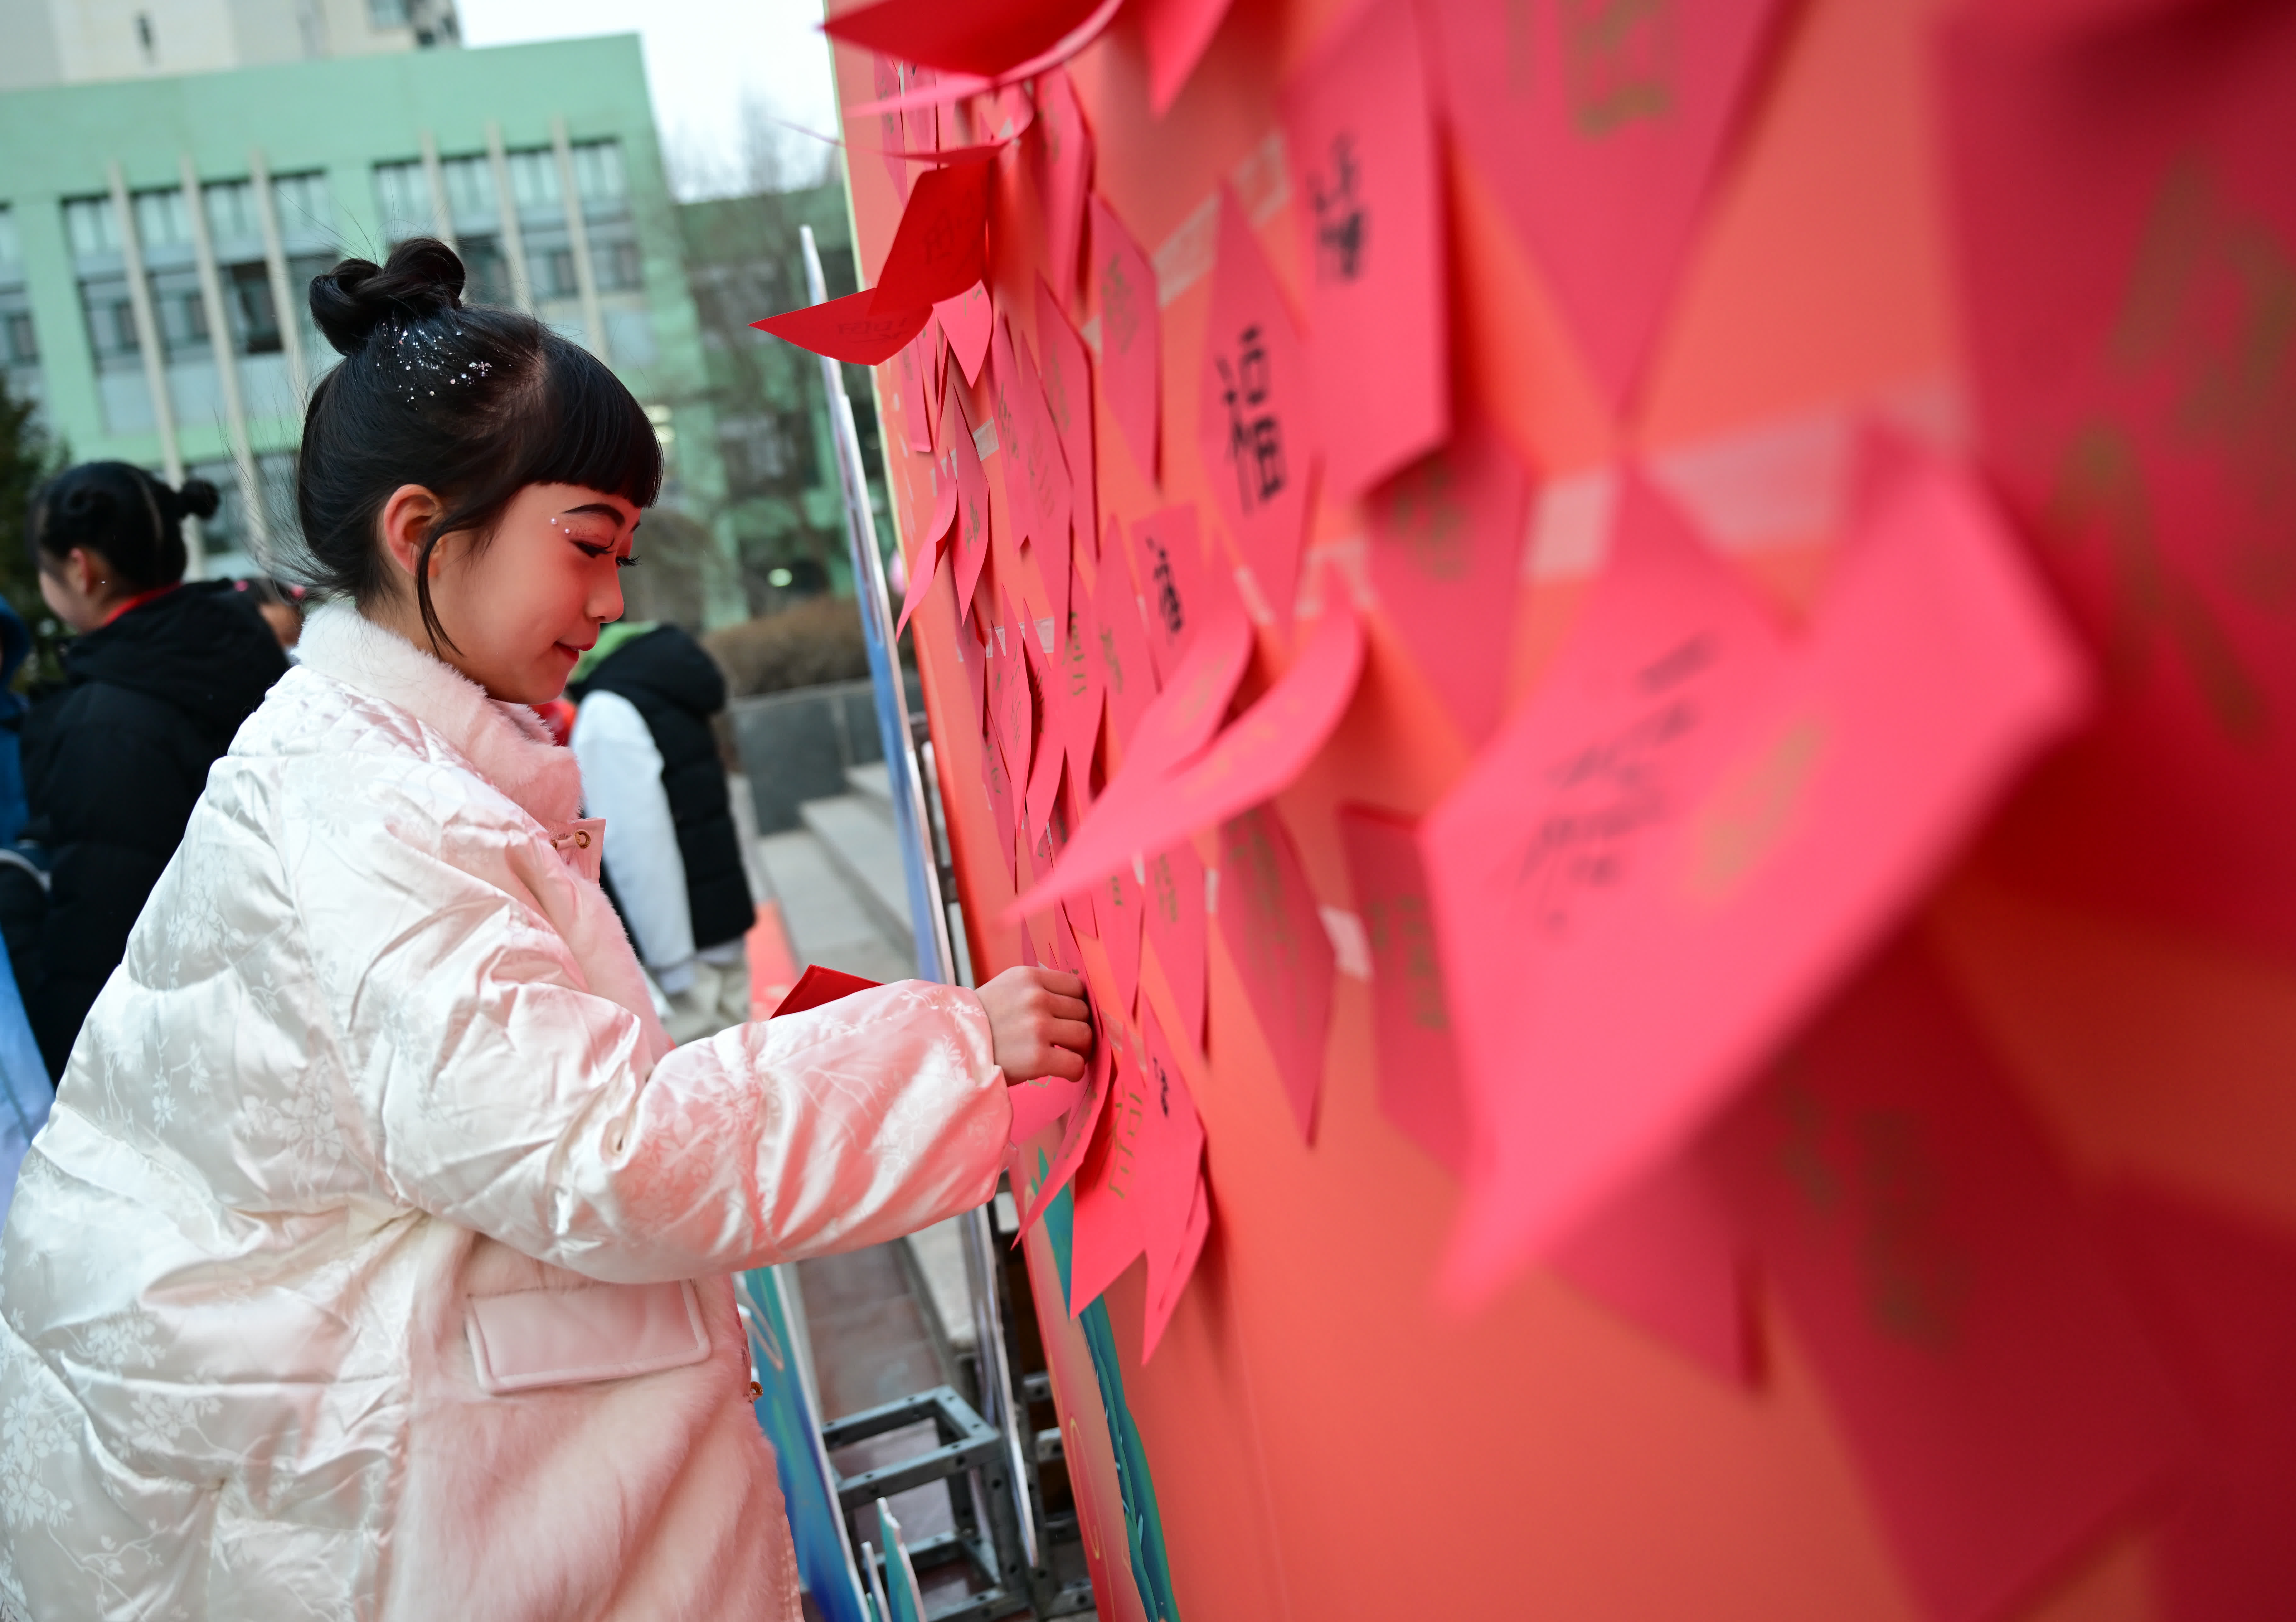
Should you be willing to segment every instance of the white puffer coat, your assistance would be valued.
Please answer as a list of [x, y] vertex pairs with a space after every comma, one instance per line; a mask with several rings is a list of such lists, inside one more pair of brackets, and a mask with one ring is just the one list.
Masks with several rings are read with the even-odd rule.
[[771, 1456], [747, 1405], [748, 1361], [728, 1272], [884, 1240], [981, 1202], [991, 1191], [1010, 1118], [983, 1009], [972, 993], [912, 981], [669, 1051], [622, 930], [595, 882], [598, 824], [579, 823], [578, 767], [525, 709], [495, 702], [443, 663], [341, 607], [313, 616], [299, 667], [275, 687], [222, 760], [77, 1045], [52, 1118], [25, 1160], [0, 1256], [0, 1616], [271, 1622], [271, 1618], [797, 1618], [797, 1581]]

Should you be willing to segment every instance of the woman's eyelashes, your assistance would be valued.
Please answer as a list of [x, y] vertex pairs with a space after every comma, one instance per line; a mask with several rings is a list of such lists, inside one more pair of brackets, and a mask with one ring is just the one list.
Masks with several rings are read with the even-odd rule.
[[[614, 550], [614, 542], [594, 543], [574, 538], [572, 544], [586, 557], [594, 560], [603, 557]], [[618, 568], [626, 569], [634, 566], [640, 561], [633, 555], [624, 555], [615, 559]]]

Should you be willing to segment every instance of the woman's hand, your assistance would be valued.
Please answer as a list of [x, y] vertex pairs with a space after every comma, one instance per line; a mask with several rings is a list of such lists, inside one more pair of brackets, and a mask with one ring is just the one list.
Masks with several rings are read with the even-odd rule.
[[1022, 967], [1010, 969], [977, 989], [989, 1019], [995, 1059], [1010, 1084], [1049, 1076], [1073, 1080], [1082, 1077], [1094, 1037], [1082, 979], [1054, 969]]

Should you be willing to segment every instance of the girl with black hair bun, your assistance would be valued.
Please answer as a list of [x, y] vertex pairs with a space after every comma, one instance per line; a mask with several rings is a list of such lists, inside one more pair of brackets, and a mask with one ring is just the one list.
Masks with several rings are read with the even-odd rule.
[[287, 664], [259, 619], [220, 582], [184, 586], [184, 520], [217, 512], [216, 487], [196, 478], [176, 489], [134, 465], [112, 462], [76, 465], [36, 491], [28, 515], [27, 537], [45, 601], [76, 635], [62, 650], [66, 687], [34, 707], [23, 723], [21, 752], [29, 818], [23, 835], [49, 856], [49, 895], [34, 949], [14, 966], [50, 1077], [60, 1077], [91, 1004], [121, 960], [138, 914], [176, 851], [211, 766]]
[[313, 392], [297, 471], [303, 549], [290, 566], [318, 596], [289, 672], [215, 766], [184, 839], [85, 1026], [0, 1237], [0, 1444], [8, 1454], [0, 1610], [209, 1618], [798, 1618], [799, 1583], [771, 1453], [752, 1417], [750, 1352], [729, 1274], [892, 1238], [980, 1203], [993, 1190], [1010, 1129], [1004, 1078], [1082, 1075], [1093, 1033], [1076, 978], [1015, 969], [977, 992], [910, 980], [671, 1049], [629, 944], [598, 884], [603, 824], [582, 815], [578, 764], [534, 717], [623, 606], [618, 576], [661, 476], [660, 451], [643, 409], [598, 360], [523, 315], [461, 305], [462, 266], [443, 245], [421, 240], [317, 279], [311, 308], [344, 361]]

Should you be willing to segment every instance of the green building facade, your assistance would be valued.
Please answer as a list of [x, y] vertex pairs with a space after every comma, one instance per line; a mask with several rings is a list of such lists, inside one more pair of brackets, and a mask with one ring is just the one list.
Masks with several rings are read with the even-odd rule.
[[199, 538], [209, 572], [242, 571], [292, 528], [291, 465], [308, 387], [336, 358], [308, 321], [308, 278], [346, 251], [378, 258], [396, 241], [429, 231], [454, 242], [472, 271], [471, 299], [523, 307], [606, 358], [649, 410], [669, 456], [663, 507], [685, 514], [704, 555], [694, 560], [704, 624], [745, 617], [740, 504], [729, 481], [718, 415], [730, 381], [723, 360], [714, 367], [686, 266], [685, 232], [665, 176], [635, 36], [483, 49], [429, 51], [293, 62], [176, 78], [27, 89], [0, 94], [0, 360], [12, 392], [38, 400], [48, 430], [78, 460], [126, 459], [176, 478], [198, 472], [226, 491], [226, 508]]

